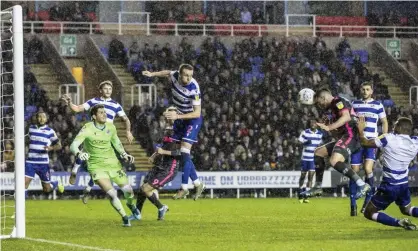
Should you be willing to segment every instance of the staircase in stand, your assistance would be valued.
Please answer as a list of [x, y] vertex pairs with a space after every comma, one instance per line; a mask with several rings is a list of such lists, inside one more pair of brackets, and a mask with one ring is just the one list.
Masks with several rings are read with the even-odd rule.
[[[127, 152], [129, 152], [135, 159], [135, 164], [136, 170], [146, 171], [150, 169], [153, 165], [148, 162], [148, 157], [146, 152], [137, 141], [136, 141], [130, 145], [126, 138], [126, 133], [124, 121], [118, 119], [114, 121], [114, 122], [118, 132], [118, 135]], [[121, 65], [111, 65], [114, 71], [124, 86], [123, 91], [123, 100], [122, 105], [126, 114], [131, 108], [131, 97], [132, 99], [131, 90], [131, 86], [135, 85], [136, 82], [132, 75], [128, 72], [126, 72], [125, 67]]]
[[57, 100], [59, 97], [59, 88], [61, 83], [60, 83], [58, 78], [55, 72], [51, 66], [50, 64], [30, 64], [30, 70], [35, 76], [40, 87], [46, 91], [47, 97], [53, 100]]

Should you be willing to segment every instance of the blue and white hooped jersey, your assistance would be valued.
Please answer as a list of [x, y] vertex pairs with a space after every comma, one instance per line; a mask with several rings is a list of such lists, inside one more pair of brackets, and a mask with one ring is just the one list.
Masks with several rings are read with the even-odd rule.
[[85, 111], [87, 111], [94, 106], [98, 104], [100, 104], [104, 105], [106, 114], [107, 114], [107, 122], [111, 122], [115, 119], [116, 115], [120, 117], [126, 116], [126, 115], [121, 105], [117, 102], [109, 98], [110, 99], [106, 99], [98, 98], [96, 97], [89, 100], [83, 104]]
[[387, 117], [383, 106], [380, 102], [375, 100], [367, 101], [360, 100], [356, 100], [352, 102], [352, 107], [357, 116], [364, 116], [366, 123], [366, 127], [364, 131], [365, 137], [370, 139], [378, 136], [377, 126], [378, 124], [378, 120]]
[[376, 138], [375, 139], [375, 144], [381, 149], [383, 153], [382, 157], [383, 171], [383, 181], [387, 182], [393, 185], [398, 185], [408, 183], [408, 169], [410, 162], [414, 159], [418, 152], [418, 137], [412, 137], [408, 135], [398, 134], [394, 134], [390, 133], [388, 134], [384, 134]]
[[29, 128], [29, 148], [28, 155], [26, 161], [27, 163], [42, 164], [49, 164], [49, 157], [48, 153], [45, 149], [46, 146], [52, 146], [58, 143], [59, 140], [54, 130], [46, 125], [39, 127], [32, 124]]
[[170, 74], [171, 86], [172, 96], [172, 100], [175, 107], [182, 113], [188, 113], [193, 112], [193, 106], [201, 105], [201, 95], [199, 86], [196, 80], [193, 77], [189, 84], [185, 85], [180, 84], [179, 79], [180, 75], [178, 71], [172, 71]]
[[[302, 132], [298, 140], [302, 143], [304, 143], [304, 145], [302, 153], [301, 160], [306, 161], [314, 161], [314, 153], [316, 148], [320, 145], [322, 141], [323, 133], [319, 130], [312, 131], [311, 129], [307, 129], [303, 131]], [[310, 144], [306, 144], [307, 141], [310, 141]]]

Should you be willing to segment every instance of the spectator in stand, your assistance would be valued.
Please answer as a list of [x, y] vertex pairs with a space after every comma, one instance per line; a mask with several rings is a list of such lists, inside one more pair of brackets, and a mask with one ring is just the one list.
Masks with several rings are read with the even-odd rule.
[[64, 19], [64, 11], [62, 7], [56, 3], [49, 9], [49, 15], [50, 21], [63, 21]]
[[259, 7], [257, 7], [254, 13], [253, 18], [254, 21], [252, 22], [255, 24], [265, 24], [264, 16]]
[[112, 40], [109, 45], [109, 63], [114, 64], [126, 65], [127, 63], [127, 53], [126, 53], [124, 44], [119, 40], [118, 41], [117, 36], [113, 36]]
[[339, 57], [341, 57], [347, 53], [347, 51], [351, 50], [351, 47], [348, 41], [347, 37], [344, 37], [340, 43], [338, 44], [336, 50], [338, 58]]

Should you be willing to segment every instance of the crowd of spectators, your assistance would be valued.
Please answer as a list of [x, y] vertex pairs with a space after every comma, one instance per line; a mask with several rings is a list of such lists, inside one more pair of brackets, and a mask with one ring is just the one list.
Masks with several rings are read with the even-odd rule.
[[[418, 126], [418, 105], [409, 108], [395, 107], [381, 78], [369, 71], [352, 51], [348, 39], [343, 39], [336, 48], [328, 48], [325, 42], [318, 37], [313, 43], [308, 40], [265, 38], [258, 39], [245, 38], [235, 44], [230, 50], [217, 38], [207, 38], [198, 50], [194, 50], [185, 37], [176, 50], [166, 43], [163, 48], [157, 44], [153, 46], [146, 44], [141, 48], [136, 43], [136, 60], [141, 62], [140, 69], [136, 72], [138, 77], [142, 70], [156, 71], [166, 69], [176, 69], [178, 62], [188, 62], [195, 66], [194, 76], [199, 82], [203, 97], [202, 111], [204, 122], [199, 137], [199, 141], [193, 148], [196, 167], [201, 171], [220, 170], [298, 170], [302, 146], [297, 139], [301, 131], [308, 127], [308, 119], [319, 117], [318, 110], [314, 107], [301, 106], [296, 100], [299, 89], [306, 87], [315, 89], [324, 86], [339, 94], [351, 99], [359, 95], [359, 87], [362, 82], [371, 81], [375, 87], [375, 98], [384, 102], [391, 123], [401, 116], [410, 116]], [[129, 114], [136, 138], [140, 139], [142, 145], [151, 153], [154, 145], [161, 136], [165, 123], [162, 114], [170, 99], [170, 91], [165, 79], [151, 79], [140, 77], [140, 83], [148, 83], [152, 80], [161, 90], [157, 107], [153, 108], [146, 105], [133, 107]], [[352, 56], [350, 65], [345, 59]], [[248, 74], [252, 78], [247, 81]]]

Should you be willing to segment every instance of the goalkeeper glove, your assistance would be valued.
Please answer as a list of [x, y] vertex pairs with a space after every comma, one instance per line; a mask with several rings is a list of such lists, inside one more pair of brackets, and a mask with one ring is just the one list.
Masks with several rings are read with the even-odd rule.
[[121, 154], [121, 157], [130, 163], [133, 163], [134, 161], [134, 157], [131, 155], [130, 155], [125, 152]]
[[83, 161], [87, 161], [89, 159], [90, 155], [88, 153], [84, 152], [80, 152], [77, 154], [77, 158], [78, 158]]

